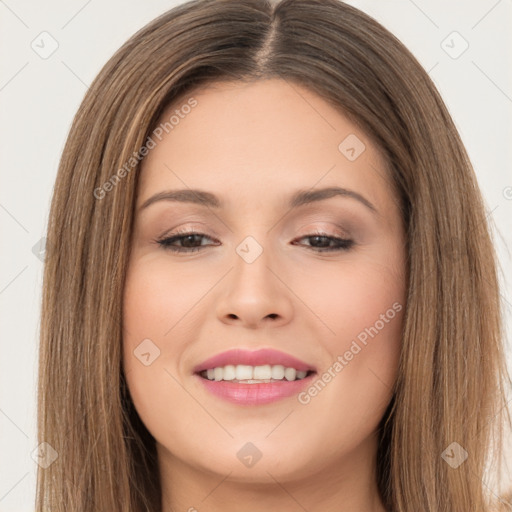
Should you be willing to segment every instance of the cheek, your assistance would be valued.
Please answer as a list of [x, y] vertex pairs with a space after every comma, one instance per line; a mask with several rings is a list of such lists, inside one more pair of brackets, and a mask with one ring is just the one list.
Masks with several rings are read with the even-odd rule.
[[175, 348], [179, 345], [180, 337], [176, 334], [196, 321], [194, 315], [199, 301], [212, 287], [218, 278], [213, 272], [198, 272], [197, 266], [176, 265], [171, 267], [166, 258], [161, 256], [141, 258], [132, 264], [128, 271], [125, 286], [123, 305], [123, 314], [125, 333], [125, 350], [130, 343], [147, 338], [160, 340], [162, 352], [171, 339]]
[[325, 434], [336, 440], [341, 448], [348, 439], [359, 439], [369, 434], [375, 429], [383, 415], [389, 402], [397, 375], [400, 355], [402, 325], [405, 308], [405, 293], [403, 276], [392, 272], [381, 264], [369, 261], [352, 264], [350, 272], [333, 273], [328, 280], [324, 275], [324, 294], [318, 294], [316, 308], [324, 314], [323, 319], [332, 332], [323, 336], [324, 347], [330, 356], [328, 362], [319, 372], [318, 378], [299, 400], [309, 410], [312, 417], [322, 418], [322, 411], [329, 410], [330, 423]]
[[[394, 352], [393, 345], [399, 345], [403, 311], [405, 307], [405, 282], [401, 264], [391, 266], [375, 256], [363, 258], [354, 255], [335, 267], [325, 265], [309, 268], [308, 273], [294, 284], [294, 289], [304, 300], [320, 321], [323, 342], [333, 356], [349, 350], [353, 340], [358, 340], [361, 345], [372, 349], [364, 351], [366, 357], [381, 357], [387, 350]], [[370, 343], [372, 339], [387, 340], [386, 343]], [[400, 261], [391, 253], [389, 261]]]
[[[366, 267], [360, 271], [356, 270], [343, 277], [343, 282], [338, 282], [338, 294], [331, 288], [331, 296], [325, 305], [326, 310], [330, 312], [330, 316], [333, 320], [333, 329], [336, 333], [336, 339], [342, 343], [336, 349], [341, 350], [349, 350], [353, 341], [357, 340], [360, 345], [372, 349], [364, 352], [367, 357], [373, 354], [381, 354], [392, 347], [394, 341], [399, 341], [401, 325], [401, 313], [404, 308], [404, 293], [402, 280], [393, 278], [376, 267], [370, 268]], [[379, 343], [371, 343], [372, 340], [379, 340]]]
[[187, 296], [187, 289], [178, 284], [176, 274], [171, 276], [169, 272], [163, 272], [158, 262], [149, 259], [136, 261], [129, 267], [125, 283], [123, 302], [123, 365], [129, 390], [137, 412], [150, 432], [155, 436], [161, 427], [162, 412], [169, 408], [169, 393], [175, 392], [178, 397], [176, 384], [172, 377], [175, 373], [172, 363], [172, 354], [169, 349], [169, 339], [173, 341], [173, 351], [179, 351], [180, 338], [176, 333], [181, 327], [179, 320], [186, 314], [185, 305], [194, 302]]
[[218, 280], [218, 273], [205, 269], [199, 270], [197, 265], [170, 265], [167, 257], [158, 254], [132, 260], [126, 277], [123, 301], [123, 365], [130, 393], [139, 416], [156, 438], [160, 430], [168, 431], [173, 426], [168, 423], [164, 425], [165, 411], [169, 411], [170, 403], [184, 412], [193, 402], [178, 382], [184, 378], [180, 364], [180, 357], [186, 349], [193, 332], [197, 330], [204, 318], [200, 317], [205, 303], [204, 298]]

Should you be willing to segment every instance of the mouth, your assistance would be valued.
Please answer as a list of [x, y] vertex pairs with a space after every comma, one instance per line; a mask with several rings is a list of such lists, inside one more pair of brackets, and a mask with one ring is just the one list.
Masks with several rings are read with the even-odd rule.
[[202, 378], [210, 381], [221, 382], [219, 381], [229, 382], [237, 384], [254, 384], [288, 382], [300, 381], [316, 373], [314, 370], [298, 370], [293, 367], [286, 367], [283, 365], [263, 365], [255, 366], [238, 364], [240, 365], [229, 365], [206, 369], [195, 373]]
[[281, 365], [263, 365], [254, 367], [246, 365], [228, 365], [223, 367], [217, 367], [197, 372], [194, 375], [209, 395], [238, 406], [260, 406], [296, 396], [307, 387], [311, 385], [317, 373], [313, 370], [301, 371], [291, 367], [285, 367]]
[[286, 398], [297, 394], [311, 383], [317, 373], [316, 368], [292, 355], [270, 348], [264, 348], [254, 351], [238, 348], [215, 355], [204, 361], [193, 369], [194, 376], [209, 394], [238, 405], [252, 406], [265, 404]]

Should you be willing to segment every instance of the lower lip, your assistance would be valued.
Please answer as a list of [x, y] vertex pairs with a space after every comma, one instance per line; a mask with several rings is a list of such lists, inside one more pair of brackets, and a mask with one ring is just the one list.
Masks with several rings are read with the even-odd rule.
[[240, 405], [260, 405], [274, 402], [297, 394], [310, 384], [316, 373], [313, 373], [300, 380], [290, 381], [283, 380], [269, 383], [253, 384], [243, 384], [226, 381], [212, 381], [204, 378], [197, 374], [195, 375], [202, 383], [209, 392], [232, 403]]

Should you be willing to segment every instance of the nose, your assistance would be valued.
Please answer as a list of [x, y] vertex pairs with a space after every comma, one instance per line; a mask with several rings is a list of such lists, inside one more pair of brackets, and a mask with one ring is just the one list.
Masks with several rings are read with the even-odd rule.
[[217, 316], [222, 322], [252, 329], [282, 326], [290, 322], [293, 316], [293, 294], [286, 283], [287, 277], [276, 268], [271, 267], [267, 252], [263, 251], [257, 259], [249, 263], [242, 258], [237, 256], [235, 260], [234, 267], [225, 278], [221, 294], [217, 303]]

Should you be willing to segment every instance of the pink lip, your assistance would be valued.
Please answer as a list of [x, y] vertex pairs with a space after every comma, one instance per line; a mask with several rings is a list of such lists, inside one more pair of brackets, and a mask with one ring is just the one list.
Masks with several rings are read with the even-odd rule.
[[[193, 369], [193, 373], [199, 373], [204, 370], [231, 365], [236, 365], [240, 364], [254, 366], [269, 364], [270, 365], [281, 365], [286, 368], [289, 367], [301, 371], [317, 371], [314, 367], [286, 353], [271, 349], [262, 349], [255, 351], [251, 351], [240, 349], [233, 349], [212, 357], [204, 361]], [[260, 386], [265, 384], [259, 385], [248, 385], [251, 386]]]
[[[283, 398], [298, 394], [302, 389], [310, 384], [317, 371], [314, 367], [288, 354], [271, 349], [260, 349], [256, 351], [251, 351], [240, 349], [234, 349], [211, 357], [194, 368], [195, 377], [199, 379], [209, 392], [223, 399], [238, 405], [259, 405], [274, 402]], [[238, 364], [254, 366], [269, 364], [270, 365], [281, 365], [286, 368], [290, 367], [300, 371], [311, 371], [310, 375], [301, 380], [289, 381], [285, 380], [258, 384], [247, 384], [229, 381], [211, 381], [198, 375], [204, 370]]]
[[229, 381], [211, 381], [195, 374], [193, 378], [198, 378], [207, 391], [218, 397], [235, 404], [251, 406], [267, 404], [299, 393], [307, 386], [311, 385], [312, 381], [317, 373], [313, 373], [301, 380], [289, 381], [285, 380], [267, 383], [255, 384], [242, 384]]

